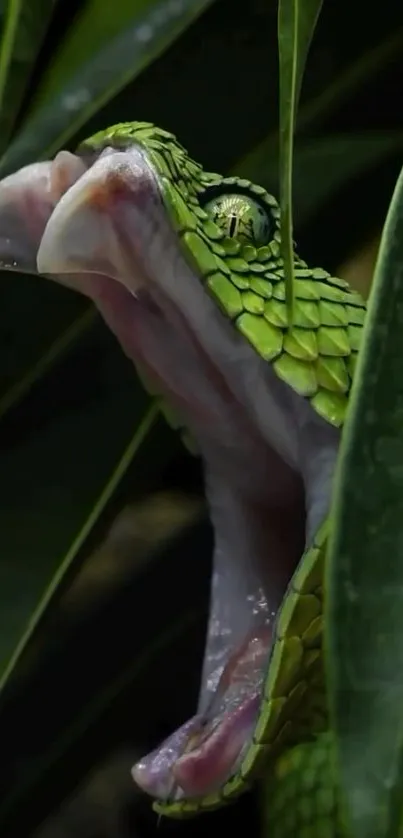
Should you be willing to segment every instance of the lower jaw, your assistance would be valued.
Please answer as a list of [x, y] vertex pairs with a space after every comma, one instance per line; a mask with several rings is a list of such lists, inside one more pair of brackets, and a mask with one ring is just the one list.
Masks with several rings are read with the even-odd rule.
[[132, 776], [137, 785], [150, 795], [163, 800], [201, 797], [215, 791], [227, 781], [231, 775], [237, 771], [245, 752], [245, 745], [251, 738], [258, 713], [260, 698], [260, 692], [249, 695], [237, 709], [229, 713], [206, 735], [202, 716], [195, 716], [182, 726], [157, 749], [138, 762], [132, 769]]
[[[222, 674], [212, 702], [204, 714], [193, 717], [154, 751], [146, 756], [135, 765], [132, 772], [136, 784], [153, 797], [163, 800], [201, 797], [217, 790], [238, 770], [251, 740], [258, 717], [264, 678], [271, 649], [271, 637], [263, 623], [259, 628], [255, 628], [231, 654]], [[140, 334], [145, 325], [141, 321], [144, 311], [143, 306], [121, 285], [105, 276], [94, 274], [88, 277], [87, 295], [91, 297], [107, 324], [116, 335], [126, 354], [136, 363], [140, 357], [147, 368], [147, 360], [133, 324], [138, 324]], [[240, 662], [246, 664], [246, 670], [237, 678]], [[256, 644], [259, 648], [256, 658]]]
[[[255, 612], [256, 598], [244, 597], [242, 585], [238, 591], [243, 601], [234, 607], [237, 613], [247, 606], [242, 638], [238, 631], [234, 637], [234, 646], [227, 651], [224, 666], [217, 682], [208, 669], [203, 674], [200, 704], [201, 711], [167, 739], [162, 745], [139, 761], [133, 768], [133, 779], [142, 790], [151, 796], [165, 802], [198, 799], [218, 791], [240, 770], [253, 738], [259, 715], [272, 646], [275, 618], [304, 547], [299, 541], [294, 550], [275, 557], [285, 560], [288, 569], [281, 576], [281, 585], [273, 584], [278, 568], [265, 566], [269, 572], [263, 581], [261, 574], [257, 576], [258, 589], [272, 592], [270, 598], [266, 595], [266, 608]], [[300, 511], [302, 528], [305, 517], [299, 505], [288, 518], [287, 527], [293, 521], [297, 530]], [[270, 528], [275, 528], [278, 522], [268, 509], [266, 522]], [[232, 627], [224, 624], [220, 628], [225, 643], [225, 636]], [[209, 651], [210, 634], [207, 643], [206, 659]], [[224, 596], [232, 597], [227, 587]], [[217, 686], [210, 686], [212, 679]], [[284, 531], [284, 542], [288, 535]], [[215, 608], [215, 615], [221, 621]]]
[[137, 763], [132, 770], [133, 779], [142, 790], [160, 800], [196, 799], [217, 791], [238, 771], [250, 743], [258, 717], [262, 691], [271, 645], [272, 632], [265, 625], [259, 630], [253, 631], [230, 657], [224, 669], [212, 701], [204, 714], [193, 717], [173, 734], [160, 746]]

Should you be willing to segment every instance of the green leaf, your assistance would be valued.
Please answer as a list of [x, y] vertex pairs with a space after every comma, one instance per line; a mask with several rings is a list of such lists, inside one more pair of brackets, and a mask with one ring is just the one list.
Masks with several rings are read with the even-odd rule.
[[[83, 572], [92, 567], [85, 584], [78, 574], [64, 589], [45, 618], [12, 686], [12, 693], [22, 711], [27, 696], [42, 690], [52, 695], [51, 724], [41, 717], [35, 732], [21, 733], [17, 747], [12, 736], [3, 736], [3, 759], [7, 763], [7, 750], [19, 754], [30, 753], [31, 757], [2, 792], [0, 804], [0, 821], [2, 833], [9, 835], [9, 818], [18, 817], [22, 797], [37, 796], [37, 784], [52, 786], [55, 773], [62, 767], [64, 785], [71, 760], [71, 749], [102, 716], [100, 739], [109, 737], [105, 727], [105, 715], [134, 681], [135, 711], [130, 723], [130, 736], [142, 741], [147, 725], [152, 727], [153, 710], [157, 716], [159, 699], [151, 696], [153, 680], [163, 684], [160, 671], [179, 654], [193, 652], [194, 644], [189, 646], [189, 629], [205, 615], [209, 590], [210, 561], [209, 556], [210, 540], [201, 500], [176, 493], [152, 493], [147, 498], [130, 501], [123, 514], [119, 514], [107, 536], [84, 563]], [[175, 705], [181, 707], [194, 669], [198, 666], [205, 626], [203, 621], [199, 646], [194, 658], [177, 671]], [[1, 720], [3, 734], [6, 716], [18, 722], [9, 699], [8, 714], [3, 701]], [[139, 463], [131, 463], [125, 485], [131, 485]], [[84, 690], [77, 675], [89, 660], [89, 679], [84, 675]], [[155, 660], [158, 647], [165, 661]], [[41, 743], [39, 750], [31, 743], [35, 739]], [[175, 638], [176, 649], [167, 649]], [[165, 691], [165, 698], [169, 700], [170, 686]], [[184, 713], [189, 712], [189, 704], [184, 703]]]
[[281, 243], [285, 273], [286, 303], [292, 319], [293, 313], [294, 260], [293, 255], [292, 188], [292, 174], [293, 140], [301, 86], [308, 52], [323, 0], [279, 0], [278, 11], [279, 82], [279, 92], [280, 110], [279, 114], [280, 136], [280, 195], [281, 217]]
[[97, 313], [84, 297], [73, 293], [58, 285], [37, 277], [1, 272], [2, 303], [0, 311], [0, 418], [26, 394], [33, 385], [72, 349], [76, 342], [98, 319]]
[[326, 619], [327, 658], [330, 695], [340, 763], [341, 782], [354, 838], [394, 838], [400, 833], [403, 793], [403, 459], [403, 169], [398, 180], [384, 229], [369, 306], [364, 338], [343, 439], [335, 487], [334, 524], [327, 569], [328, 596]]
[[[30, 107], [30, 112], [35, 112], [56, 97], [68, 79], [79, 73], [89, 60], [110, 44], [113, 39], [122, 35], [130, 26], [153, 26], [153, 17], [161, 5], [155, 0], [135, 0], [119, 0], [119, 3], [112, 4], [103, 0], [87, 0], [75, 16], [68, 32], [52, 61], [51, 72], [46, 73], [39, 84]], [[170, 17], [161, 15], [161, 24], [169, 25]]]
[[4, 151], [13, 128], [23, 96], [29, 82], [32, 69], [37, 57], [52, 16], [55, 0], [41, 0], [40, 9], [30, 0], [9, 0], [1, 5], [6, 7], [4, 12], [0, 7], [0, 30], [1, 34], [0, 53], [0, 153]]
[[[354, 94], [361, 86], [372, 81], [373, 77], [380, 74], [386, 65], [402, 52], [403, 44], [403, 26], [384, 40], [358, 57], [337, 79], [317, 96], [303, 104], [299, 112], [296, 129], [299, 135], [314, 125], [320, 124], [330, 112]], [[234, 170], [234, 174], [248, 178], [278, 192], [278, 164], [279, 140], [278, 131], [271, 133], [259, 144], [239, 161]], [[295, 148], [295, 163], [298, 159], [299, 146]], [[309, 143], [313, 142], [310, 137]]]
[[[23, 417], [18, 420], [14, 410], [11, 428], [3, 429], [1, 440], [0, 528], [1, 534], [0, 591], [0, 686], [4, 684], [45, 607], [125, 470], [154, 426], [157, 409], [138, 383], [132, 365], [123, 355], [113, 337], [100, 322], [81, 343], [81, 355], [69, 359], [70, 372], [59, 365], [45, 400], [47, 404], [46, 417], [41, 416], [44, 393], [35, 394], [39, 403], [35, 410], [24, 403]], [[164, 455], [160, 442], [155, 439], [148, 453], [161, 461]], [[65, 382], [62, 395], [55, 393], [57, 379]], [[170, 449], [165, 440], [165, 456], [169, 456]], [[26, 427], [24, 416], [32, 422], [32, 427]], [[146, 467], [151, 469], [151, 458]]]
[[399, 131], [384, 133], [374, 133], [369, 131], [363, 134], [341, 135], [318, 138], [296, 148], [294, 160], [294, 199], [298, 221], [307, 222], [312, 214], [318, 210], [333, 194], [350, 180], [361, 176], [394, 154], [401, 153], [403, 149], [403, 133]]
[[[52, 157], [61, 147], [66, 145], [85, 123], [115, 95], [164, 51], [214, 0], [154, 0], [135, 4], [126, 2], [112, 5], [101, 1], [92, 0], [91, 7], [94, 18], [85, 13], [67, 35], [60, 57], [54, 57], [59, 87], [54, 89], [51, 79], [53, 72], [52, 63], [41, 88], [42, 92], [33, 111], [15, 140], [0, 161], [0, 178], [33, 160]], [[74, 51], [78, 51], [77, 62], [73, 61], [74, 72], [69, 68]], [[105, 38], [109, 25], [115, 34], [112, 39]]]
[[[296, 223], [307, 222], [312, 214], [318, 211], [323, 203], [351, 179], [361, 176], [387, 158], [403, 149], [403, 133], [399, 131], [376, 133], [370, 131], [360, 134], [349, 134], [331, 135], [303, 141], [295, 148], [293, 164], [293, 186]], [[278, 165], [275, 157], [268, 161], [260, 149], [254, 158], [251, 154], [237, 166], [237, 174], [258, 183], [274, 194], [278, 192]]]

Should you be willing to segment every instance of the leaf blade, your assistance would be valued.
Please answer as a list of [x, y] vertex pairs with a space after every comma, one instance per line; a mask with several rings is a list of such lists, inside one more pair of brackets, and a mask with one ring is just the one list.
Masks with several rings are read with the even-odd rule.
[[42, 0], [40, 14], [33, 8], [33, 4], [27, 0], [8, 0], [0, 45], [0, 121], [1, 125], [0, 140], [0, 152], [4, 151], [14, 126], [23, 95], [29, 82], [31, 72], [37, 57], [53, 13], [55, 0]]
[[293, 221], [292, 216], [292, 174], [293, 140], [299, 99], [305, 65], [310, 45], [322, 5], [323, 0], [309, 0], [303, 4], [298, 0], [279, 0], [278, 9], [279, 86], [279, 98], [280, 170], [281, 244], [285, 275], [286, 302], [291, 324], [293, 316], [294, 282]]
[[[13, 650], [19, 642], [18, 657], [36, 620], [31, 616], [53, 577], [59, 574], [59, 564], [63, 563], [62, 575], [74, 557], [81, 542], [86, 521], [94, 521], [94, 505], [97, 518], [108, 496], [110, 479], [133, 436], [138, 446], [145, 441], [139, 426], [151, 401], [137, 380], [132, 365], [122, 354], [114, 340], [101, 323], [90, 331], [80, 347], [80, 354], [67, 359], [70, 373], [60, 367], [46, 383], [48, 394], [34, 393], [38, 405], [35, 411], [24, 409], [22, 418], [16, 420], [16, 410], [12, 414], [9, 433], [2, 433], [0, 501], [1, 542], [0, 583], [0, 676], [2, 687], [10, 671], [10, 657], [15, 664], [16, 657]], [[61, 378], [64, 384], [61, 392], [55, 394], [55, 378]], [[83, 368], [84, 379], [78, 387], [77, 367]], [[24, 427], [25, 416], [35, 427]], [[155, 444], [155, 457], [161, 457], [159, 446]], [[22, 646], [19, 639], [24, 632], [24, 640]], [[44, 416], [42, 403], [47, 404]], [[169, 457], [169, 446], [164, 453]]]
[[398, 834], [402, 811], [403, 779], [403, 625], [402, 616], [403, 566], [398, 559], [403, 549], [402, 522], [403, 508], [403, 389], [401, 374], [403, 307], [403, 169], [397, 183], [384, 228], [367, 316], [367, 322], [345, 429], [335, 486], [333, 530], [326, 569], [328, 597], [325, 619], [329, 692], [337, 739], [342, 787], [350, 815], [354, 838], [390, 838]]
[[154, 0], [146, 14], [121, 31], [112, 41], [107, 43], [70, 78], [66, 80], [63, 89], [58, 90], [58, 95], [34, 111], [13, 143], [0, 160], [0, 176], [2, 177], [33, 160], [51, 157], [76, 134], [90, 118], [173, 42], [214, 0], [158, 0]]
[[39, 602], [30, 618], [25, 631], [14, 648], [12, 655], [0, 676], [0, 693], [11, 675], [38, 624], [57, 589], [102, 512], [134, 458], [146, 435], [151, 432], [158, 415], [158, 406], [154, 401], [147, 409], [134, 433], [124, 450], [112, 474], [105, 485], [90, 512], [59, 565]]
[[[293, 163], [293, 201], [297, 223], [306, 223], [335, 192], [346, 184], [352, 177], [356, 178], [371, 170], [389, 157], [395, 155], [403, 149], [403, 135], [402, 131], [378, 132], [367, 132], [360, 134], [333, 134], [321, 136], [300, 142], [295, 149]], [[264, 149], [260, 146], [240, 162], [233, 173], [259, 184], [275, 195], [278, 191], [278, 165], [277, 156], [267, 161], [267, 145]]]

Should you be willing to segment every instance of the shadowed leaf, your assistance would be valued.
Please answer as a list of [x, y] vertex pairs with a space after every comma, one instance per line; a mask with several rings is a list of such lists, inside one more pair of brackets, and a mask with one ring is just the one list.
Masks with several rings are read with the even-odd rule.
[[[156, 415], [156, 409], [138, 383], [131, 363], [124, 358], [113, 338], [101, 324], [89, 334], [81, 349], [83, 354], [69, 359], [70, 373], [62, 368], [58, 375], [72, 375], [70, 393], [67, 379], [61, 403], [56, 392], [54, 404], [47, 404], [48, 415], [44, 416], [40, 403], [32, 412], [33, 426], [27, 427], [22, 416], [19, 421], [14, 417], [11, 427], [2, 432], [0, 507], [0, 527], [2, 534], [2, 560], [0, 566], [0, 685], [4, 683], [39, 617], [89, 531], [96, 522], [107, 500], [152, 428]], [[86, 382], [81, 392], [77, 390], [72, 373], [77, 363], [86, 371]], [[162, 452], [157, 444], [155, 454], [160, 460]]]
[[[118, 4], [92, 3], [94, 17], [90, 18], [86, 12], [71, 33], [66, 36], [67, 42], [56, 65], [59, 83], [56, 91], [50, 81], [47, 95], [47, 79], [43, 80], [44, 104], [40, 96], [30, 116], [26, 121], [18, 136], [0, 160], [0, 176], [4, 176], [33, 160], [51, 157], [62, 147], [66, 145], [74, 135], [90, 118], [149, 64], [155, 60], [214, 0], [154, 0], [134, 6], [124, 3]], [[106, 40], [102, 31], [108, 28], [112, 8], [114, 37]], [[70, 71], [70, 58], [74, 51], [78, 51], [78, 67]], [[91, 28], [99, 34], [98, 39], [91, 33]], [[53, 64], [48, 70], [51, 79], [53, 71]], [[99, 14], [103, 20], [94, 23]], [[94, 51], [88, 54], [88, 44]]]
[[280, 195], [281, 217], [281, 243], [285, 274], [286, 302], [291, 318], [293, 314], [293, 294], [294, 272], [292, 206], [292, 172], [293, 142], [298, 104], [306, 60], [316, 24], [322, 5], [322, 0], [279, 0], [278, 11], [279, 82], [279, 95], [280, 111], [279, 115], [280, 153]]
[[[354, 178], [360, 177], [367, 171], [403, 149], [403, 133], [399, 131], [380, 133], [369, 132], [357, 135], [353, 134], [334, 135], [319, 137], [313, 140], [301, 140], [294, 153], [293, 168], [293, 187], [296, 224], [307, 223], [312, 215], [320, 211], [321, 207], [336, 192]], [[277, 158], [273, 157], [267, 162], [259, 152], [254, 159], [250, 157], [240, 162], [237, 171], [240, 175], [260, 184], [270, 192], [278, 193], [278, 171]]]
[[15, 122], [22, 99], [30, 79], [30, 75], [38, 54], [51, 19], [56, 0], [41, 0], [40, 9], [30, 0], [3, 0], [0, 7], [0, 30], [1, 34], [0, 53], [0, 153], [4, 152]]
[[[401, 52], [403, 45], [403, 26], [382, 42], [358, 57], [337, 79], [319, 94], [304, 104], [299, 111], [296, 129], [297, 133], [302, 133], [308, 128], [321, 123], [331, 111], [355, 93], [362, 84], [381, 72], [385, 65]], [[268, 170], [270, 178], [270, 183], [278, 183], [278, 165], [279, 137], [277, 132], [270, 134], [252, 150], [239, 161], [236, 168], [236, 173], [259, 182], [265, 178]], [[274, 165], [276, 169], [275, 178], [273, 177]], [[294, 153], [298, 155], [298, 144]]]
[[343, 440], [335, 491], [334, 528], [327, 569], [329, 597], [327, 617], [328, 667], [330, 691], [340, 762], [341, 781], [354, 838], [392, 838], [399, 834], [402, 812], [403, 785], [403, 570], [403, 379], [401, 374], [403, 351], [403, 170], [397, 184], [384, 229], [369, 304], [365, 334]]

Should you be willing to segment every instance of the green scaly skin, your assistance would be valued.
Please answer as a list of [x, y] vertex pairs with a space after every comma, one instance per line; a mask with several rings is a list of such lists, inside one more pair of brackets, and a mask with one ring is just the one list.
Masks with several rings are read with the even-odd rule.
[[[319, 268], [311, 268], [295, 254], [295, 323], [288, 328], [283, 265], [280, 250], [279, 208], [275, 199], [259, 186], [242, 179], [209, 173], [192, 160], [172, 135], [147, 123], [121, 124], [99, 133], [85, 143], [85, 147], [142, 145], [160, 177], [163, 200], [186, 257], [207, 290], [242, 335], [288, 385], [304, 398], [322, 418], [337, 428], [343, 425], [365, 317], [365, 301], [345, 283]], [[324, 558], [329, 524], [328, 518], [320, 527], [312, 547], [303, 554], [278, 613], [275, 631], [255, 735], [237, 774], [217, 792], [200, 799], [155, 803], [155, 809], [165, 816], [182, 818], [229, 803], [258, 779], [263, 785], [263, 816], [267, 833], [272, 838], [333, 838], [346, 835], [339, 804], [324, 680], [322, 638]], [[265, 206], [275, 223], [270, 242], [259, 244], [259, 220], [252, 214], [235, 238], [219, 211], [214, 218], [202, 205], [214, 185], [230, 193], [239, 190]]]

